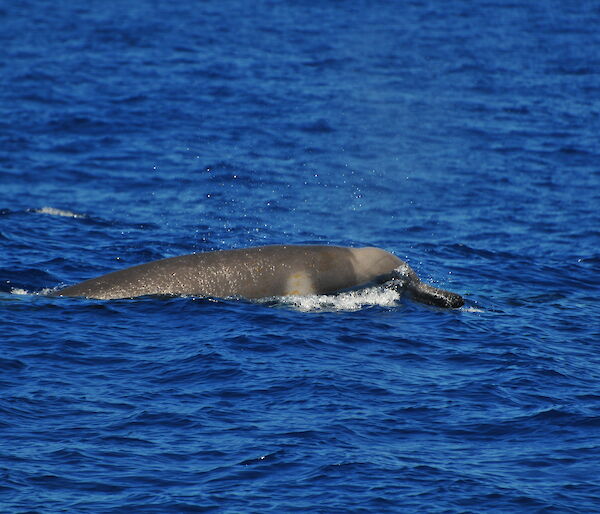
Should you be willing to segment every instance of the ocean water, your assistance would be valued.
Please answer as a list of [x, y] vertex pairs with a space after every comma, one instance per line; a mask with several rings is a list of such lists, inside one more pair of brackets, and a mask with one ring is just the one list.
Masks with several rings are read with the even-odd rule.
[[[600, 52], [600, 8], [597, 2], [389, 1], [134, 1], [0, 1], [0, 510], [4, 512], [320, 512], [600, 512]], [[380, 246], [408, 261], [424, 280], [464, 295], [466, 307], [451, 311], [431, 308], [376, 288], [341, 295], [245, 301], [198, 298], [145, 298], [107, 301], [45, 297], [44, 292], [131, 265], [187, 253], [281, 243]]]

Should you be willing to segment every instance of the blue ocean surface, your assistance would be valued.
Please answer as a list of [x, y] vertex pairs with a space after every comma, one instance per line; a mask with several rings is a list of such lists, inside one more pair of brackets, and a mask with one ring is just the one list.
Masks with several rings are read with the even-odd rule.
[[[0, 511], [9, 513], [350, 512], [600, 512], [600, 5], [596, 2], [426, 1], [164, 1], [0, 0]], [[407, 261], [425, 281], [464, 295], [467, 305], [455, 310], [432, 308], [377, 287], [341, 294], [250, 301], [193, 297], [148, 297], [107, 301], [45, 296], [47, 292], [132, 265], [183, 254], [268, 244], [323, 244], [382, 247]]]

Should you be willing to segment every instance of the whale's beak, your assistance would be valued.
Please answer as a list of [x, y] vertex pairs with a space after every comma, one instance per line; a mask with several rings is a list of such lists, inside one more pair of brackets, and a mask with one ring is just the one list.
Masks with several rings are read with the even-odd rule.
[[407, 291], [415, 301], [426, 304], [444, 308], [458, 308], [463, 306], [465, 302], [462, 296], [458, 294], [432, 286], [421, 281], [413, 270], [407, 264], [406, 267], [394, 271], [393, 279], [386, 281], [384, 286], [395, 290], [399, 292]]
[[426, 304], [446, 308], [459, 308], [463, 306], [465, 302], [462, 296], [456, 293], [431, 286], [422, 282], [419, 282], [415, 284], [411, 283], [407, 289], [415, 300]]

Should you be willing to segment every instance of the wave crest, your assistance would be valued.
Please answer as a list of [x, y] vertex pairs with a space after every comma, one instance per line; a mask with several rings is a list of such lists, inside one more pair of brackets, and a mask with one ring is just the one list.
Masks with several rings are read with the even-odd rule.
[[46, 206], [41, 208], [33, 210], [34, 212], [42, 214], [46, 214], [50, 215], [67, 217], [78, 218], [83, 218], [87, 217], [83, 214], [79, 214], [66, 210], [59, 209], [51, 207]]

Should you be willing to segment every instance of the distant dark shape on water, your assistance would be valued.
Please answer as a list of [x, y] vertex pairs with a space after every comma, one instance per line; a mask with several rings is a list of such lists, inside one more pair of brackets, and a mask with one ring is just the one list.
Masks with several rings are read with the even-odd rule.
[[370, 284], [379, 284], [401, 291], [406, 291], [417, 301], [436, 306], [448, 308], [458, 308], [464, 304], [462, 296], [423, 283], [409, 265], [387, 251], [375, 247], [355, 248], [332, 246], [272, 245], [252, 248], [207, 252], [163, 259], [125, 269], [94, 278], [52, 293], [51, 296], [85, 297], [99, 299], [111, 299], [128, 298], [149, 295], [192, 295], [196, 296], [257, 298], [281, 296], [320, 294], [330, 294]]

